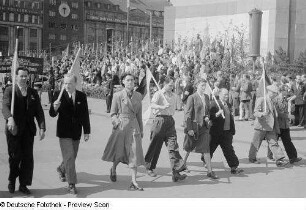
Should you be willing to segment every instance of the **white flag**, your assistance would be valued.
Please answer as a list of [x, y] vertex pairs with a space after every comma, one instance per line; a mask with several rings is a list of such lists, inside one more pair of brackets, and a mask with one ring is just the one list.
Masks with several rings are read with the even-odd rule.
[[79, 48], [77, 52], [76, 56], [72, 65], [71, 68], [68, 73], [72, 73], [72, 74], [76, 75], [77, 79], [77, 83], [76, 88], [77, 90], [82, 91], [82, 78], [80, 74], [80, 56], [81, 48]]

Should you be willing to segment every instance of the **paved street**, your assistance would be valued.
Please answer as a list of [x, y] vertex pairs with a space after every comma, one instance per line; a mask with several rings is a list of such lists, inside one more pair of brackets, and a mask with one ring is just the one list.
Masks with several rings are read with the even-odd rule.
[[[92, 134], [89, 142], [81, 142], [77, 162], [78, 182], [77, 186], [79, 193], [77, 197], [149, 197], [165, 198], [170, 197], [189, 197], [202, 198], [219, 197], [223, 198], [232, 197], [254, 197], [258, 198], [285, 197], [306, 197], [306, 181], [305, 177], [306, 171], [306, 130], [292, 126], [292, 137], [299, 154], [304, 160], [299, 163], [287, 168], [277, 168], [273, 162], [266, 161], [267, 145], [264, 141], [257, 157], [263, 162], [258, 165], [248, 163], [247, 155], [253, 132], [252, 122], [236, 122], [237, 133], [234, 138], [234, 147], [240, 162], [240, 167], [246, 171], [242, 176], [231, 175], [220, 148], [218, 148], [213, 158], [213, 167], [216, 173], [221, 178], [217, 181], [212, 181], [206, 177], [206, 170], [201, 163], [199, 154], [191, 154], [188, 161], [188, 166], [191, 171], [184, 182], [172, 183], [170, 167], [166, 146], [163, 147], [156, 171], [160, 176], [154, 178], [147, 176], [143, 167], [139, 169], [138, 179], [141, 186], [145, 188], [145, 192], [131, 192], [127, 190], [130, 183], [130, 176], [128, 166], [120, 164], [117, 171], [118, 180], [115, 184], [109, 181], [109, 173], [111, 163], [101, 161], [101, 157], [111, 131], [110, 117], [105, 112], [105, 100], [88, 99], [91, 112], [91, 118]], [[69, 197], [76, 197], [66, 193], [66, 183], [60, 182], [55, 169], [61, 161], [61, 155], [58, 140], [55, 135], [56, 119], [49, 117], [48, 107], [44, 105], [47, 127], [46, 137], [43, 141], [35, 140], [34, 153], [34, 159], [35, 163], [33, 183], [31, 187], [33, 197]], [[8, 163], [7, 147], [4, 132], [4, 121], [1, 113], [0, 125], [0, 198], [12, 197], [7, 191]], [[183, 137], [183, 130], [181, 126], [184, 113], [178, 112], [175, 116], [177, 130], [181, 154], [184, 154], [182, 149]], [[146, 125], [143, 142], [143, 150], [147, 150], [149, 143], [149, 135], [150, 125]], [[13, 197], [24, 197], [20, 193], [16, 192]], [[43, 104], [46, 104], [46, 94], [43, 94]]]

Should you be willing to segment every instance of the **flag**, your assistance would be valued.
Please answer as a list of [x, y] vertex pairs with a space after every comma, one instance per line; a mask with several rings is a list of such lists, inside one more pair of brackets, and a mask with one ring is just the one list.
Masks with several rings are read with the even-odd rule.
[[145, 78], [143, 78], [143, 81], [145, 81], [145, 84], [141, 84], [140, 87], [146, 86], [144, 90], [144, 97], [142, 101], [142, 111], [143, 123], [144, 127], [146, 125], [150, 118], [152, 118], [153, 112], [152, 114], [151, 103], [150, 86], [151, 78], [152, 80], [153, 76], [149, 68], [147, 66]]
[[68, 44], [66, 49], [62, 52], [63, 58], [67, 59], [69, 54], [69, 44]]
[[76, 75], [77, 79], [77, 83], [76, 88], [77, 90], [82, 91], [82, 79], [80, 73], [80, 56], [81, 48], [79, 48], [77, 52], [76, 56], [72, 65], [68, 73], [72, 73], [72, 74]]
[[256, 95], [259, 97], [264, 97], [264, 92], [265, 94], [266, 88], [267, 86], [272, 84], [271, 80], [270, 79], [267, 75], [264, 67], [263, 69], [261, 79], [259, 80], [258, 85], [257, 91]]

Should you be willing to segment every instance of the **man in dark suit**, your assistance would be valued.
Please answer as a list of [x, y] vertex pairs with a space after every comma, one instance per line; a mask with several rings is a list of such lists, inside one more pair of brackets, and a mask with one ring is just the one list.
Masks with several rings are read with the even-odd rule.
[[59, 115], [57, 122], [57, 136], [59, 139], [63, 160], [62, 164], [56, 169], [61, 175], [62, 181], [65, 181], [66, 177], [69, 185], [68, 188], [68, 192], [72, 194], [76, 194], [77, 193], [75, 185], [77, 182], [77, 177], [75, 167], [75, 162], [77, 155], [81, 136], [82, 132], [82, 127], [84, 134], [84, 140], [88, 142], [90, 131], [90, 124], [88, 107], [86, 95], [80, 91], [76, 90], [77, 79], [76, 75], [68, 74], [64, 78], [64, 85], [65, 89], [63, 92], [62, 97], [58, 100], [59, 92], [56, 92], [54, 95], [53, 101], [50, 108], [49, 113], [51, 117], [55, 117]]
[[187, 100], [189, 96], [193, 94], [194, 90], [193, 86], [191, 82], [191, 77], [189, 76], [184, 76], [183, 79], [184, 79], [183, 82], [184, 85], [182, 97], [182, 101], [185, 105], [187, 102]]
[[16, 179], [18, 176], [20, 185], [19, 190], [20, 191], [25, 194], [31, 194], [30, 190], [26, 187], [32, 184], [33, 172], [34, 166], [33, 151], [34, 137], [36, 134], [36, 126], [34, 120], [36, 118], [40, 131], [39, 129], [40, 140], [44, 139], [45, 125], [45, 119], [44, 114], [37, 91], [27, 86], [27, 84], [29, 73], [28, 69], [22, 68], [18, 68], [16, 74], [17, 72], [15, 91], [14, 114], [11, 113], [12, 90], [12, 86], [6, 88], [3, 98], [3, 107], [2, 112], [7, 124], [5, 131], [7, 139], [9, 159], [9, 165], [10, 169], [9, 176], [9, 183], [8, 188], [10, 193], [15, 193], [15, 185]]
[[212, 121], [212, 125], [210, 129], [211, 140], [210, 145], [210, 153], [212, 157], [217, 147], [220, 145], [224, 155], [228, 164], [231, 169], [231, 174], [239, 174], [243, 172], [243, 170], [238, 168], [239, 164], [239, 161], [235, 153], [234, 149], [232, 145], [233, 137], [235, 134], [235, 126], [230, 104], [228, 102], [229, 94], [227, 89], [221, 88], [220, 90], [218, 103], [220, 107], [220, 109], [215, 101], [211, 103], [210, 114], [210, 120]]
[[295, 96], [295, 113], [294, 111], [295, 117], [295, 125], [299, 127], [303, 127], [304, 126], [305, 116], [305, 110], [306, 102], [304, 99], [305, 94], [306, 90], [306, 86], [303, 83], [302, 79], [300, 75], [297, 75], [295, 84], [292, 85], [292, 90]]

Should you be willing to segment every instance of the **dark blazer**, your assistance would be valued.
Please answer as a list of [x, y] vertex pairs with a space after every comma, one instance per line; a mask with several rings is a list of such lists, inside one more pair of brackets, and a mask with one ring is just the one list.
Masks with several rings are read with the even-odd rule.
[[[34, 119], [35, 117], [37, 122], [40, 129], [46, 130], [44, 114], [37, 91], [32, 88], [28, 87], [27, 90], [26, 105], [21, 92], [18, 86], [16, 84], [15, 88], [15, 92], [14, 115], [14, 120], [17, 126], [17, 136], [23, 135], [25, 129], [29, 129], [29, 135], [35, 136], [37, 131]], [[12, 117], [10, 109], [11, 109], [12, 91], [12, 86], [8, 86], [5, 91], [3, 98], [3, 104], [2, 111], [5, 121], [10, 117]], [[6, 125], [6, 132], [8, 131]]]
[[86, 95], [82, 92], [76, 90], [75, 99], [75, 104], [73, 105], [70, 101], [68, 93], [64, 90], [61, 100], [61, 104], [57, 112], [55, 112], [53, 104], [58, 97], [59, 91], [55, 92], [50, 108], [49, 113], [51, 117], [55, 117], [59, 115], [57, 122], [57, 137], [62, 138], [71, 138], [74, 140], [80, 140], [82, 132], [82, 127], [84, 134], [90, 134], [90, 124], [88, 106], [87, 99]]
[[[183, 89], [183, 93], [182, 102], [185, 103], [187, 102], [187, 98], [191, 95], [193, 94], [194, 90], [193, 85], [189, 82], [185, 85], [187, 86]], [[185, 94], [186, 91], [190, 92], [188, 93], [190, 94]]]
[[303, 98], [304, 100], [304, 95], [306, 91], [306, 86], [303, 84], [301, 84], [299, 90], [296, 86], [296, 83], [294, 83], [292, 87], [292, 90], [294, 94], [296, 97], [295, 101], [295, 105], [302, 105], [306, 103], [305, 99], [304, 101]]
[[[223, 132], [224, 130], [224, 126], [225, 120], [220, 114], [219, 118], [214, 115], [219, 111], [219, 109], [215, 101], [214, 100], [211, 104], [210, 109], [210, 120], [212, 121], [212, 125], [210, 129], [210, 134], [213, 135], [219, 134]], [[230, 111], [230, 133], [233, 135], [235, 135], [235, 128], [234, 119], [232, 115], [232, 112]], [[220, 100], [218, 100], [218, 102], [220, 106], [220, 108], [224, 110], [224, 108]], [[227, 105], [230, 110], [231, 110], [232, 109], [231, 105], [227, 102]]]
[[202, 100], [197, 92], [188, 97], [186, 108], [185, 111], [186, 131], [184, 132], [188, 132], [189, 130], [193, 130], [198, 134], [202, 133], [207, 132], [209, 131], [209, 127], [205, 121], [204, 122], [204, 117], [209, 117], [209, 111], [210, 103], [208, 95], [205, 94], [205, 108], [204, 108]]

